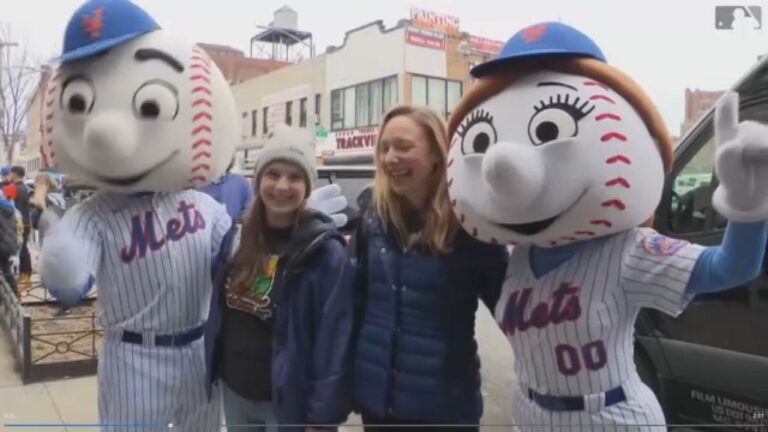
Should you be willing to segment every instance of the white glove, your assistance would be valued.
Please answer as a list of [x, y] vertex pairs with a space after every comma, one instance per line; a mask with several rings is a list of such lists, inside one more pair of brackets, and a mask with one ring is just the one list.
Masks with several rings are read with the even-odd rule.
[[716, 151], [715, 156], [715, 172], [720, 183], [713, 195], [713, 207], [731, 222], [754, 222], [768, 220], [768, 126], [752, 121], [739, 122], [739, 95], [734, 92], [727, 92], [715, 108], [714, 122]]
[[40, 274], [42, 285], [58, 300], [64, 305], [68, 307], [76, 305], [83, 295], [86, 287], [91, 277], [84, 262], [85, 251], [79, 240], [74, 237], [71, 233], [61, 229], [54, 229], [44, 240], [40, 258]]
[[347, 223], [348, 219], [347, 215], [341, 213], [347, 206], [347, 200], [345, 196], [341, 194], [341, 187], [337, 184], [331, 184], [317, 188], [312, 191], [307, 201], [308, 207], [324, 213], [332, 218], [337, 227], [342, 227]]

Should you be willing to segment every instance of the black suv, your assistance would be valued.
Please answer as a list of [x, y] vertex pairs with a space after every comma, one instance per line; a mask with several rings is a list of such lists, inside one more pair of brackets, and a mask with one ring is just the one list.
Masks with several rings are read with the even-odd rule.
[[[707, 430], [739, 430], [735, 425], [754, 425], [759, 426], [741, 430], [768, 431], [768, 272], [764, 266], [763, 273], [751, 283], [726, 292], [696, 296], [680, 316], [674, 318], [654, 310], [643, 310], [636, 321], [635, 361], [642, 378], [654, 390], [661, 402], [669, 424], [711, 425]], [[711, 197], [718, 183], [713, 170], [715, 150], [713, 123], [714, 107], [679, 143], [675, 151], [674, 167], [666, 182], [664, 192], [655, 216], [654, 228], [663, 234], [705, 245], [720, 244], [727, 221], [712, 208]], [[740, 119], [768, 123], [768, 63], [764, 60], [759, 63], [732, 88], [740, 94]]]

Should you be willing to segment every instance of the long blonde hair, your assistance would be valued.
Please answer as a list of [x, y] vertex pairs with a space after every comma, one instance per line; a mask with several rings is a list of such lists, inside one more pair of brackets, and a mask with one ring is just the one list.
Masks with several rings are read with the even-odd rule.
[[406, 116], [418, 124], [428, 139], [430, 151], [437, 155], [437, 166], [430, 185], [429, 202], [425, 212], [423, 229], [413, 241], [414, 245], [427, 247], [432, 253], [443, 253], [448, 252], [458, 225], [451, 207], [447, 189], [446, 172], [446, 165], [448, 149], [448, 137], [445, 124], [439, 116], [429, 108], [409, 105], [402, 105], [393, 108], [385, 114], [380, 127], [375, 147], [375, 160], [376, 168], [374, 180], [374, 203], [376, 212], [382, 220], [384, 227], [393, 227], [395, 234], [401, 245], [408, 245], [412, 239], [405, 222], [406, 215], [404, 199], [395, 193], [383, 166], [382, 153], [382, 133], [390, 120], [399, 116]]

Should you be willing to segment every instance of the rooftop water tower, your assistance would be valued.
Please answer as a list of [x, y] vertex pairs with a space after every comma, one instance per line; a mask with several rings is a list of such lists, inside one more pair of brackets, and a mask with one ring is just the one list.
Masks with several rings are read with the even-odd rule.
[[311, 33], [298, 30], [298, 13], [287, 5], [280, 8], [274, 12], [273, 21], [267, 26], [256, 26], [263, 31], [251, 38], [251, 57], [254, 57], [254, 50], [257, 57], [276, 61], [297, 62], [308, 57], [314, 57], [314, 46]]

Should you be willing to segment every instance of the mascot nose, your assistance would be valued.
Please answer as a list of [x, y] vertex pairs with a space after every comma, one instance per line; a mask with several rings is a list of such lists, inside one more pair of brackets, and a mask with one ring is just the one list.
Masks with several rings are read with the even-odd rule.
[[544, 185], [545, 172], [542, 155], [529, 145], [497, 143], [486, 153], [482, 163], [482, 173], [495, 195], [513, 200], [516, 207], [526, 207], [534, 201], [542, 190]]
[[96, 164], [103, 164], [112, 165], [124, 158], [133, 156], [137, 148], [136, 130], [130, 126], [134, 123], [132, 119], [118, 113], [110, 112], [96, 114], [86, 125], [84, 132], [85, 141], [90, 159]]

